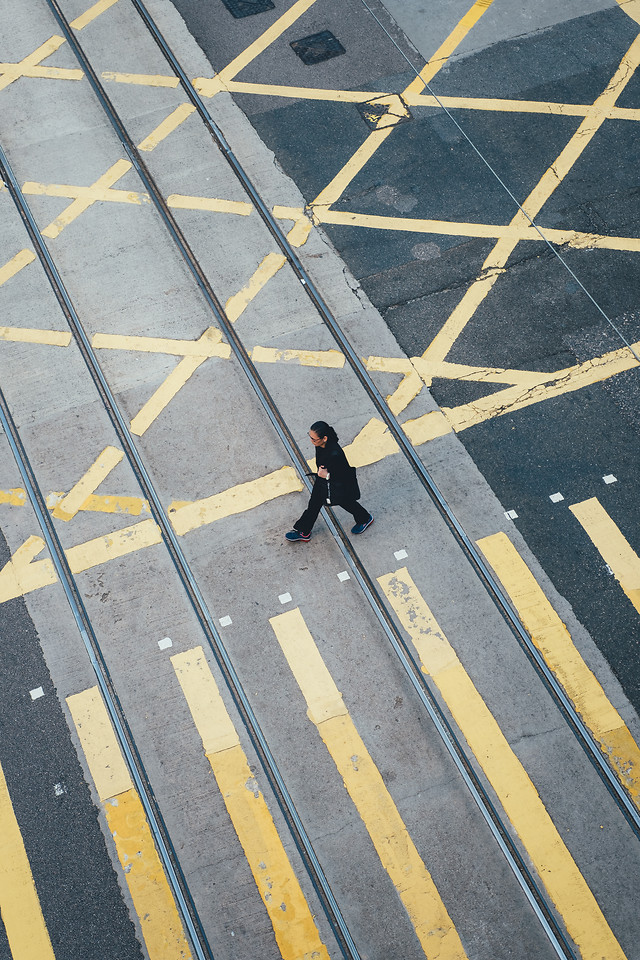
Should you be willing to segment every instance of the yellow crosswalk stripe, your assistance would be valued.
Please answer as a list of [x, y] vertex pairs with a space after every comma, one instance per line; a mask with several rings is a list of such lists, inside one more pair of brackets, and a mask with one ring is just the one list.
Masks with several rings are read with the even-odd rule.
[[636, 805], [640, 808], [640, 750], [623, 720], [609, 700], [597, 679], [584, 661], [565, 626], [515, 547], [503, 532], [478, 540], [478, 545], [500, 580], [530, 637], [561, 684], [583, 720], [616, 770]]
[[55, 960], [54, 954], [40, 904], [24, 844], [13, 808], [4, 773], [0, 765], [0, 912], [13, 960]]
[[110, 830], [140, 924], [150, 960], [191, 960], [191, 955], [178, 911], [158, 854], [141, 801], [132, 781], [98, 687], [93, 687], [66, 699]]
[[308, 706], [308, 716], [317, 728], [365, 825], [380, 859], [395, 887], [406, 910], [426, 956], [432, 960], [461, 960], [466, 954], [454, 925], [431, 877], [417, 850], [373, 760], [359, 735], [337, 688], [298, 608], [270, 619], [271, 625]]
[[497, 795], [511, 823], [517, 832], [568, 932], [580, 949], [583, 960], [624, 960], [625, 956], [590, 889], [561, 838], [526, 771], [512, 750], [497, 723], [437, 622], [406, 568], [378, 579], [415, 647], [425, 673], [431, 675], [449, 709]]
[[329, 954], [321, 939], [309, 907], [287, 856], [264, 798], [257, 784], [231, 719], [224, 705], [215, 680], [206, 661], [202, 647], [198, 648], [170, 657], [226, 806], [272, 924], [277, 943], [283, 960], [329, 960]]
[[620, 584], [623, 590], [635, 608], [640, 614], [640, 558], [630, 545], [618, 527], [596, 498], [592, 498], [568, 507], [584, 529]]

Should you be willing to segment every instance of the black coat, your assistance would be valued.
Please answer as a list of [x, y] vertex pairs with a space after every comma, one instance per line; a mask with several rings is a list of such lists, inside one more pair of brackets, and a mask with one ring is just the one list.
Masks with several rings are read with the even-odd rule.
[[330, 478], [327, 482], [319, 478], [315, 482], [327, 483], [327, 497], [331, 503], [336, 504], [358, 500], [360, 496], [355, 468], [349, 465], [345, 454], [339, 444], [327, 441], [326, 447], [316, 447], [316, 462], [318, 467], [326, 467]]

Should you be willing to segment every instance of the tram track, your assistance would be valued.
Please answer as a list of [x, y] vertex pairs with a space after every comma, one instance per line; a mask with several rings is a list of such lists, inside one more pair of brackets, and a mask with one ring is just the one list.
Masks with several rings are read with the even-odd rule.
[[[615, 773], [561, 685], [530, 637], [498, 580], [471, 538], [467, 534], [424, 464], [358, 355], [335, 319], [308, 272], [275, 218], [264, 202], [229, 145], [223, 133], [210, 114], [202, 98], [192, 84], [142, 0], [131, 1], [180, 83], [181, 88], [195, 108], [217, 147], [247, 194], [268, 230], [289, 264], [311, 302], [398, 445], [403, 455], [430, 498], [542, 681], [554, 699], [570, 727], [636, 835], [640, 840], [640, 813]], [[91, 82], [95, 91], [102, 86], [95, 73]], [[53, 11], [60, 8], [56, 0], [47, 0]]]
[[[225, 649], [202, 594], [173, 532], [171, 524], [100, 367], [55, 264], [44, 244], [4, 153], [0, 153], [0, 159], [14, 199], [53, 287], [128, 458], [151, 505], [152, 513], [219, 665], [226, 678], [268, 778], [306, 864], [325, 908], [332, 908], [330, 890], [324, 887], [321, 873], [313, 863], [313, 848], [307, 845], [293, 806], [288, 807], [286, 788], [258, 726], [245, 693]], [[457, 737], [372, 582], [338, 523], [329, 512], [326, 518], [330, 530], [431, 719], [524, 890], [553, 944], [558, 956], [574, 956], [536, 884], [500, 818]], [[53, 0], [47, 0], [95, 91], [114, 128], [218, 322], [228, 338], [235, 355], [292, 461], [305, 478], [307, 463], [211, 287], [150, 174], [139, 155], [58, 6]], [[478, 553], [458, 523], [372, 381], [369, 396], [378, 408], [416, 473], [449, 524]], [[338, 914], [328, 911], [330, 919], [345, 957], [358, 957], [357, 948]], [[337, 325], [331, 318], [350, 362], [364, 371], [365, 379], [359, 378], [366, 390], [371, 379]], [[300, 264], [302, 284], [312, 298], [320, 296]], [[41, 511], [44, 501], [35, 484], [33, 496]], [[272, 225], [287, 248], [286, 240], [273, 220]], [[291, 249], [291, 264], [299, 260]], [[2, 399], [5, 416], [11, 416]], [[511, 610], [507, 599], [503, 598], [506, 609]], [[132, 0], [138, 10], [144, 5]], [[274, 219], [262, 204], [270, 220]]]

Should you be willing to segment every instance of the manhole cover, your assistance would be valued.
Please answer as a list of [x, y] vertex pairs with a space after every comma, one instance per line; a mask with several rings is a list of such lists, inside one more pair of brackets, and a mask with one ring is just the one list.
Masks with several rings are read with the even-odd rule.
[[326, 30], [289, 43], [291, 47], [300, 59], [307, 65], [313, 65], [345, 53], [345, 49], [334, 35], [330, 31]]
[[268, 11], [274, 8], [274, 3], [269, 0], [222, 0], [223, 4], [227, 8], [234, 18], [241, 18]]

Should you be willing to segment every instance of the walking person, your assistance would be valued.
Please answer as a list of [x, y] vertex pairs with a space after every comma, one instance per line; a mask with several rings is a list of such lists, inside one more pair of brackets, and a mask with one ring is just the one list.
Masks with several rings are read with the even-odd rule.
[[316, 450], [317, 475], [307, 508], [291, 530], [285, 536], [289, 542], [309, 541], [313, 526], [324, 504], [338, 505], [353, 515], [356, 524], [350, 529], [353, 534], [361, 534], [373, 523], [374, 517], [358, 502], [360, 495], [354, 468], [349, 465], [345, 454], [339, 444], [335, 430], [324, 421], [316, 421], [310, 428], [308, 435]]

